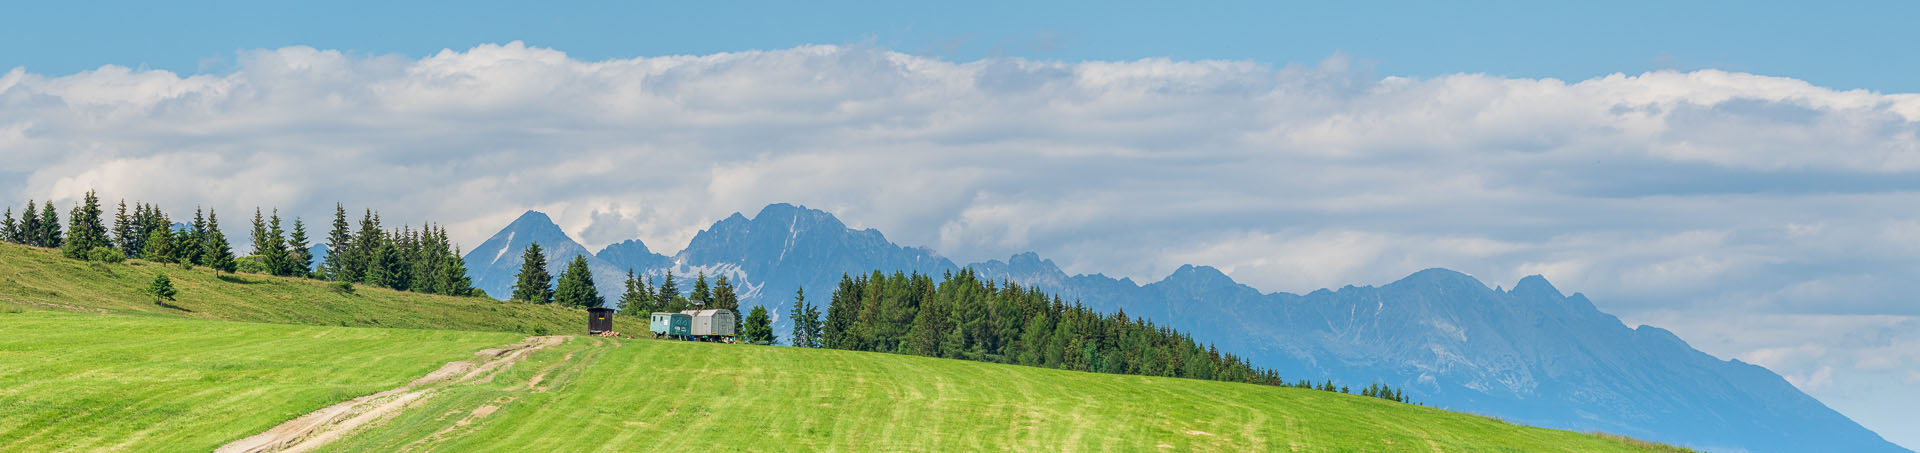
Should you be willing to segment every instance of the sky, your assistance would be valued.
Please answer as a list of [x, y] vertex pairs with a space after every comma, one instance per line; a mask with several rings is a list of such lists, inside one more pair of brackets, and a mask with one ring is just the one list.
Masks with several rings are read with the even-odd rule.
[[1726, 2], [1555, 4], [1218, 4], [1198, 9], [1101, 3], [923, 5], [723, 2], [692, 5], [492, 3], [160, 4], [101, 2], [87, 6], [11, 5], [0, 26], [0, 206], [50, 198], [65, 208], [91, 188], [106, 198], [154, 201], [183, 217], [197, 204], [220, 209], [234, 233], [256, 205], [322, 223], [335, 203], [380, 210], [389, 223], [445, 222], [459, 243], [472, 247], [527, 209], [544, 210], [590, 248], [634, 237], [670, 254], [715, 220], [780, 201], [831, 211], [850, 224], [969, 263], [1034, 250], [1070, 271], [1156, 281], [1182, 264], [1213, 265], [1257, 289], [1300, 293], [1349, 284], [1384, 284], [1426, 267], [1451, 267], [1500, 286], [1537, 273], [1631, 323], [1662, 326], [1713, 355], [1761, 364], [1894, 442], [1920, 448], [1920, 329], [1911, 282], [1920, 281], [1920, 89], [1915, 4]]

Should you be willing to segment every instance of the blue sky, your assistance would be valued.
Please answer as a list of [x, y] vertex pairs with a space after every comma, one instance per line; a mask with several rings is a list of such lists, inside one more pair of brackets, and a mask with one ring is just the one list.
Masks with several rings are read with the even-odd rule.
[[1067, 60], [1129, 60], [1143, 58], [1252, 60], [1271, 64], [1312, 63], [1337, 51], [1373, 63], [1380, 74], [1423, 76], [1457, 73], [1578, 80], [1619, 72], [1708, 68], [1791, 77], [1833, 88], [1920, 92], [1920, 59], [1910, 46], [1920, 41], [1919, 2], [1700, 1], [1696, 2], [1168, 2], [1123, 5], [1110, 2], [945, 2], [945, 6], [903, 2], [589, 2], [581, 3], [476, 1], [466, 2], [119, 2], [69, 6], [71, 2], [14, 2], [0, 18], [0, 67], [24, 66], [39, 74], [65, 74], [109, 64], [191, 73], [232, 69], [235, 50], [301, 46], [420, 57], [437, 51], [519, 40], [535, 46], [558, 48], [584, 60], [784, 48], [797, 45], [867, 43], [907, 53], [965, 60], [998, 55]]
[[1765, 365], [1816, 397], [1902, 445], [1920, 446], [1910, 409], [1920, 405], [1920, 309], [1911, 288], [1920, 278], [1920, 60], [1919, 2], [1632, 2], [1210, 3], [1204, 6], [960, 2], [954, 7], [828, 2], [551, 5], [537, 2], [303, 2], [8, 4], [0, 27], [0, 205], [50, 199], [67, 206], [88, 189], [183, 210], [202, 203], [226, 212], [277, 206], [290, 217], [321, 218], [338, 202], [383, 210], [393, 223], [445, 222], [459, 243], [476, 244], [528, 208], [545, 211], [590, 248], [635, 237], [668, 254], [717, 219], [779, 201], [803, 204], [967, 263], [1035, 250], [1070, 271], [1156, 281], [1182, 264], [1213, 265], [1259, 290], [1302, 293], [1349, 284], [1383, 284], [1426, 267], [1451, 267], [1500, 286], [1537, 273], [1631, 323], [1664, 326], [1707, 353]]

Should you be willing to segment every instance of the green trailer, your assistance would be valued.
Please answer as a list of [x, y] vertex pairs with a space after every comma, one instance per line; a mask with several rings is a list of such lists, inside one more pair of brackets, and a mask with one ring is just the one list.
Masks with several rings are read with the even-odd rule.
[[679, 313], [656, 312], [651, 314], [650, 330], [655, 338], [691, 339], [693, 317], [687, 314]]

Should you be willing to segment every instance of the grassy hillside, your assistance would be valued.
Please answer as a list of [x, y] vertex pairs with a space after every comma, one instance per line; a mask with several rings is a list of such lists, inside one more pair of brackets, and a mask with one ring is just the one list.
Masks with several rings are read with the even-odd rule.
[[515, 341], [523, 336], [507, 333], [296, 326], [48, 312], [0, 313], [0, 447], [9, 451], [120, 450], [125, 451], [205, 451], [333, 403], [401, 385], [452, 361], [471, 357], [474, 351]]
[[[0, 243], [0, 310], [57, 310], [312, 325], [568, 333], [585, 329], [584, 312], [555, 306], [499, 302], [484, 298], [455, 298], [356, 286], [350, 294], [336, 290], [329, 282], [251, 274], [220, 274], [202, 266], [191, 270], [134, 260], [118, 264], [90, 263], [67, 259], [54, 250]], [[144, 290], [158, 272], [166, 274], [180, 292], [172, 308], [156, 304]]]
[[[1630, 440], [1519, 426], [1481, 417], [1320, 391], [1191, 380], [1100, 374], [862, 352], [582, 337], [537, 352], [483, 379], [444, 384], [426, 398], [327, 447], [345, 451], [442, 450], [546, 451], [740, 448], [747, 450], [1122, 450], [1615, 451], [1648, 448]], [[391, 389], [478, 350], [520, 341], [520, 333], [344, 328], [337, 325], [531, 332], [580, 333], [584, 319], [577, 310], [361, 288], [347, 295], [322, 282], [251, 275], [234, 276], [137, 262], [107, 265], [67, 260], [48, 250], [0, 244], [0, 444], [11, 450], [205, 450], [248, 436], [329, 404]], [[181, 293], [175, 309], [159, 305], [139, 290], [160, 271], [172, 277]], [[638, 320], [621, 319], [615, 329], [640, 331]], [[321, 327], [220, 321], [256, 321]]]
[[584, 337], [530, 358], [488, 384], [457, 389], [386, 424], [334, 445], [348, 451], [438, 450], [571, 451], [694, 451], [726, 447], [757, 451], [818, 450], [890, 451], [967, 450], [1146, 450], [1158, 448], [1215, 451], [1633, 451], [1642, 449], [1620, 440], [1585, 434], [1511, 425], [1492, 419], [1329, 392], [1194, 380], [1098, 374], [875, 353]]

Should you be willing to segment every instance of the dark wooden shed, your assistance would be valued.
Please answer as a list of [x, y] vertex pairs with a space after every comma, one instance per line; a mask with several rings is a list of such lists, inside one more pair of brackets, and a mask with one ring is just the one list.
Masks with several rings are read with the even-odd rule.
[[612, 331], [612, 321], [615, 310], [610, 308], [596, 307], [588, 309], [588, 321], [590, 334], [599, 334], [605, 332]]

